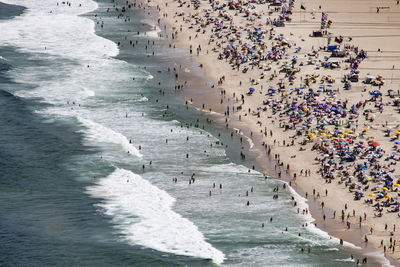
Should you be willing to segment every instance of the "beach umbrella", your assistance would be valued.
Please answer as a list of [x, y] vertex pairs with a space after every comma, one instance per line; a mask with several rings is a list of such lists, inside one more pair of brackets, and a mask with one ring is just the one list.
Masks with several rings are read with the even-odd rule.
[[376, 195], [372, 193], [368, 195], [371, 197], [376, 197]]
[[377, 142], [372, 142], [371, 145], [377, 147], [375, 146], [379, 146], [381, 145]]
[[386, 187], [382, 187], [381, 189], [385, 191], [390, 190]]
[[393, 197], [392, 196], [388, 194], [384, 196], [386, 197], [385, 198], [389, 199]]

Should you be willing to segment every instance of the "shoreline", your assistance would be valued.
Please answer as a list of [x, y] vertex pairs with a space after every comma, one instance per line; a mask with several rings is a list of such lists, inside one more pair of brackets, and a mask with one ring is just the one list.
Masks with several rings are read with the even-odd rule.
[[[319, 229], [327, 232], [331, 235], [337, 237], [361, 247], [365, 255], [369, 255], [373, 252], [379, 252], [375, 241], [375, 248], [370, 241], [365, 249], [365, 243], [361, 240], [367, 231], [366, 227], [353, 229], [351, 234], [343, 235], [342, 231], [347, 229], [341, 222], [339, 227], [333, 227], [337, 226], [339, 221], [331, 218], [334, 209], [330, 208], [329, 202], [327, 200], [324, 210], [325, 214], [328, 215], [324, 222], [320, 206], [319, 200], [310, 201], [310, 195], [307, 200], [312, 215]], [[280, 170], [282, 174], [280, 179], [287, 182], [294, 182], [293, 178], [290, 174], [286, 175], [285, 168], [278, 167], [278, 172], [273, 170], [274, 160], [265, 156], [265, 145], [262, 144], [263, 136], [254, 131], [254, 137], [249, 139], [254, 141], [254, 147], [249, 149], [249, 153], [255, 158], [262, 172], [267, 174], [277, 176]], [[220, 120], [221, 125], [224, 125], [222, 112], [224, 111], [218, 103], [218, 98], [208, 97], [204, 97], [201, 101], [208, 100], [208, 105], [203, 109], [199, 101], [195, 98], [192, 105], [198, 109], [203, 110], [206, 115], [210, 114], [207, 108], [212, 108], [213, 111], [219, 109], [221, 117]], [[217, 71], [213, 72], [204, 56], [197, 57], [193, 54], [191, 58], [198, 63], [203, 65], [204, 76], [213, 81], [215, 85], [218, 83], [217, 77], [218, 68], [215, 68]], [[243, 131], [245, 136], [251, 136], [250, 132], [246, 134], [246, 130], [252, 132], [248, 129], [256, 129], [252, 120], [247, 117], [240, 122], [235, 118], [229, 117], [229, 125], [230, 129], [235, 129], [232, 125], [240, 124], [236, 127]], [[292, 186], [295, 191], [304, 197], [306, 191], [311, 190], [306, 181], [297, 181]], [[188, 50], [188, 43], [183, 41], [180, 34], [178, 39], [172, 40], [172, 43], [177, 43], [178, 47]], [[223, 84], [216, 89], [206, 88], [209, 94], [211, 91], [215, 96], [219, 96], [217, 90], [225, 88]], [[283, 148], [278, 146], [273, 148], [270, 141], [271, 154], [278, 153]], [[385, 256], [393, 264], [398, 266], [398, 262], [390, 255]], [[168, 25], [172, 25], [170, 20], [161, 17], [161, 13], [160, 18]], [[290, 161], [290, 159], [287, 155], [283, 158], [285, 162]], [[235, 106], [235, 102], [226, 105], [230, 107]], [[192, 95], [188, 94], [185, 98], [188, 100]], [[280, 129], [274, 129], [276, 134]], [[154, 7], [154, 3], [149, 4]], [[245, 161], [244, 165], [249, 165]], [[293, 174], [292, 169], [289, 173]], [[210, 104], [211, 100], [215, 102]], [[169, 13], [170, 16], [174, 15]], [[212, 57], [212, 55], [206, 57]], [[216, 60], [212, 58], [210, 60]]]

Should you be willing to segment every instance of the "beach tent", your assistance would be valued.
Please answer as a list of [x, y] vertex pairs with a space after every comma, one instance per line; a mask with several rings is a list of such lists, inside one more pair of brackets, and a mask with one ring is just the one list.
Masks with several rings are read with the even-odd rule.
[[350, 75], [349, 75], [348, 79], [352, 82], [358, 82], [359, 80], [359, 75], [355, 73]]
[[365, 78], [364, 83], [369, 84], [370, 84], [375, 77], [370, 75], [367, 75]]
[[314, 30], [311, 36], [312, 37], [323, 37], [323, 34], [321, 30], [316, 30], [315, 32]]
[[332, 52], [338, 49], [338, 46], [336, 45], [331, 45], [329, 46], [328, 47], [328, 51]]
[[333, 51], [332, 52], [331, 57], [345, 57], [346, 55], [346, 51], [342, 50], [335, 50]]
[[378, 96], [382, 96], [382, 93], [380, 91], [376, 90], [372, 92], [368, 92], [371, 94], [369, 95]]

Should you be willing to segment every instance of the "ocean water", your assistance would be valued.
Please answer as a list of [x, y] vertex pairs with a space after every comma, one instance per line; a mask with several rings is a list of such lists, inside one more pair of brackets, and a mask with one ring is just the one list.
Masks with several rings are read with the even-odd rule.
[[[185, 51], [169, 49], [167, 41], [159, 37], [155, 19], [138, 9], [130, 9], [118, 18], [123, 1], [80, 0], [68, 5], [49, 0], [4, 0], [0, 5], [0, 243], [0, 266], [191, 266], [354, 266], [349, 253], [340, 249], [337, 241], [309, 224], [313, 218], [297, 214], [297, 208], [307, 208], [304, 200], [289, 188], [283, 189], [283, 182], [272, 179], [265, 180], [263, 175], [242, 165], [238, 157], [240, 145], [223, 126], [206, 123], [206, 117], [194, 109], [187, 109], [182, 93], [174, 91], [175, 80], [173, 72], [166, 71], [182, 64], [190, 65], [191, 60]], [[279, 200], [273, 200], [274, 187], [279, 187]], [[293, 208], [293, 196], [298, 206]], [[206, 125], [204, 129], [194, 124]], [[189, 183], [192, 176], [196, 182]]]

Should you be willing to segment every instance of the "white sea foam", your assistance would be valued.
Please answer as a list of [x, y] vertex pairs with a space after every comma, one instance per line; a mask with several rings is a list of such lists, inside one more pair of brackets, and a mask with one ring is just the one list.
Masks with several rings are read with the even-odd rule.
[[[222, 116], [222, 114], [214, 111], [209, 111], [209, 109], [205, 109], [199, 108], [195, 106], [191, 106], [195, 109], [199, 111], [204, 112], [204, 113], [213, 115], [218, 116]], [[188, 103], [193, 104], [191, 101], [188, 101]]]
[[385, 256], [384, 253], [383, 253], [379, 251], [375, 251], [366, 254], [367, 257], [373, 257], [378, 258], [382, 261], [380, 262], [383, 267], [393, 267], [393, 266], [390, 262]]
[[[331, 236], [326, 232], [318, 228], [313, 224], [311, 223], [315, 221], [315, 220], [311, 215], [309, 212], [308, 214], [304, 215], [307, 221], [309, 226], [306, 228], [310, 231], [330, 241], [334, 242], [334, 244], [338, 244], [340, 240], [337, 238]], [[289, 188], [297, 203], [298, 208], [303, 209], [308, 208], [307, 200], [298, 194], [292, 187], [287, 184], [289, 183], [284, 182]], [[391, 266], [390, 261], [386, 258], [384, 254], [378, 251], [374, 252], [365, 254], [369, 257], [372, 257], [379, 258], [381, 262], [382, 266], [387, 266], [387, 267]], [[361, 248], [349, 242], [344, 241], [344, 246], [354, 249], [361, 250]], [[333, 249], [335, 248], [331, 248], [329, 249]]]
[[[58, 7], [55, 1], [47, 0], [36, 1], [32, 0], [6, 0], [5, 3], [21, 5], [28, 8], [24, 14], [12, 20], [0, 21], [0, 44], [14, 46], [19, 50], [30, 54], [28, 59], [35, 60], [47, 60], [51, 62], [59, 62], [58, 66], [51, 68], [47, 66], [40, 66], [17, 68], [8, 74], [19, 82], [32, 84], [37, 87], [32, 90], [16, 92], [19, 97], [35, 98], [40, 97], [48, 103], [55, 104], [68, 100], [73, 101], [78, 101], [83, 98], [96, 96], [95, 90], [103, 90], [110, 85], [104, 81], [111, 80], [112, 75], [120, 69], [123, 62], [113, 59], [119, 52], [118, 46], [114, 42], [95, 35], [95, 23], [90, 19], [78, 16], [96, 9], [98, 5], [92, 0], [80, 0], [72, 3], [70, 7], [60, 2]], [[121, 79], [127, 79], [122, 73]], [[58, 77], [53, 80], [46, 77]], [[103, 74], [99, 75], [100, 70]]]
[[254, 146], [254, 144], [251, 138], [245, 135], [244, 135], [242, 131], [236, 128], [232, 128], [236, 131], [240, 133], [239, 134], [245, 137], [249, 144], [249, 148], [252, 149]]
[[334, 247], [332, 248], [328, 248], [324, 250], [328, 251], [339, 251], [339, 249]]
[[345, 259], [337, 259], [334, 261], [343, 262], [355, 262], [355, 261], [354, 257], [353, 259], [351, 258], [347, 258]]
[[119, 232], [124, 235], [124, 240], [130, 243], [152, 248], [160, 251], [182, 255], [210, 259], [212, 259], [215, 263], [220, 264], [224, 261], [224, 254], [215, 248], [205, 240], [204, 236], [192, 222], [172, 210], [175, 199], [166, 192], [158, 188], [140, 176], [124, 169], [116, 169], [112, 174], [105, 178], [100, 179], [96, 185], [88, 187], [87, 191], [91, 196], [104, 199], [100, 205], [104, 210], [105, 214], [112, 216], [114, 222]]
[[[307, 214], [302, 215], [302, 217], [306, 220], [307, 226], [308, 224], [307, 230], [322, 237], [326, 240], [328, 240], [333, 244], [339, 244], [340, 240], [337, 238], [331, 236], [326, 232], [316, 227], [313, 223], [315, 220], [312, 216], [310, 212]], [[307, 199], [306, 199], [298, 194], [287, 182], [284, 182], [288, 187], [295, 200], [297, 203], [297, 207], [301, 210], [305, 209], [309, 209], [309, 207], [307, 203]], [[344, 245], [353, 249], [361, 249], [361, 248], [351, 243], [344, 241]]]
[[[226, 164], [214, 164], [210, 166], [199, 167], [199, 171], [200, 170], [204, 172], [216, 173], [220, 173], [228, 175], [233, 174], [244, 174], [248, 175], [249, 174], [249, 170], [247, 167], [233, 163], [228, 163]], [[259, 175], [261, 176], [263, 175], [259, 172], [252, 170], [251, 169], [251, 174]]]
[[85, 87], [82, 87], [82, 90], [85, 95], [89, 97], [91, 97], [95, 96], [95, 92], [92, 90]]
[[152, 31], [145, 32], [145, 36], [152, 38], [160, 38], [159, 32], [160, 34], [161, 30], [157, 27], [157, 29]]
[[148, 98], [144, 96], [142, 97], [137, 101], [140, 102], [147, 102], [148, 100]]
[[[61, 5], [57, 6], [55, 1], [14, 0], [14, 1], [7, 0], [3, 2], [13, 4], [22, 5], [28, 8], [27, 12], [20, 16], [12, 20], [7, 20], [0, 23], [0, 44], [16, 46], [22, 51], [48, 54], [62, 56], [66, 56], [70, 58], [85, 59], [89, 60], [94, 56], [102, 55], [109, 56], [114, 56], [118, 54], [118, 48], [116, 44], [108, 40], [95, 35], [93, 20], [77, 16], [94, 10], [99, 6], [92, 0], [83, 0], [75, 2], [69, 7], [65, 5]], [[67, 44], [64, 40], [68, 40]]]
[[94, 142], [100, 142], [118, 144], [123, 148], [125, 152], [129, 152], [130, 154], [138, 157], [142, 157], [138, 150], [133, 146], [125, 136], [120, 133], [113, 131], [113, 130], [93, 121], [79, 117], [77, 117], [78, 121], [86, 127], [87, 129], [83, 131], [86, 135], [87, 139]]

